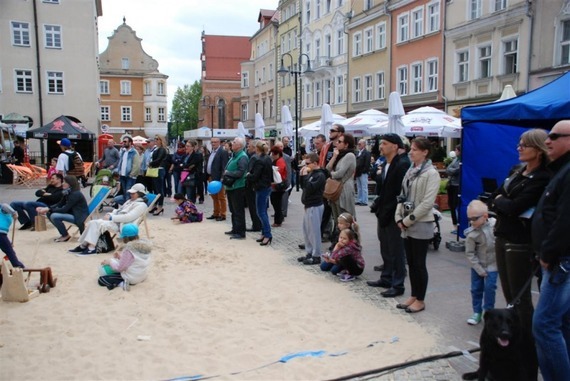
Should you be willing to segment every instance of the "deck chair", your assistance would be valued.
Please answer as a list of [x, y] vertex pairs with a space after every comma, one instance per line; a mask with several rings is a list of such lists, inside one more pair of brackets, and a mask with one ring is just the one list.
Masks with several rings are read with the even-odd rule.
[[[90, 200], [88, 207], [89, 213], [85, 221], [85, 223], [92, 219], [95, 215], [99, 213], [100, 205], [104, 202], [108, 195], [111, 190], [111, 187], [102, 186], [94, 197]], [[71, 236], [75, 236], [79, 232], [78, 228]], [[67, 229], [68, 233], [73, 225], [71, 225]]]
[[26, 167], [11, 164], [7, 164], [7, 167], [12, 171], [13, 175], [13, 185], [23, 185], [29, 188], [35, 185], [34, 183], [37, 177], [32, 170]]
[[141, 224], [144, 224], [145, 231], [148, 239], [149, 237], [150, 239], [150, 235], [147, 222], [147, 218], [148, 214], [155, 206], [160, 196], [160, 194], [147, 193], [146, 197], [147, 201], [147, 210], [136, 222], [136, 224], [140, 227]]
[[32, 298], [38, 296], [40, 291], [36, 290], [28, 290], [24, 276], [25, 269], [18, 268], [14, 268], [9, 260], [2, 260], [1, 270], [2, 278], [2, 286], [0, 292], [1, 292], [3, 301], [22, 302], [27, 302]]

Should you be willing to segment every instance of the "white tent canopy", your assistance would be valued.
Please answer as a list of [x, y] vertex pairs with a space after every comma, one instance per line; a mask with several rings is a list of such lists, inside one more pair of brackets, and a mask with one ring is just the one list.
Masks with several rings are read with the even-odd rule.
[[[305, 138], [317, 136], [320, 132], [321, 120], [316, 121], [308, 124], [299, 129], [299, 134]], [[333, 123], [339, 123], [343, 124], [346, 119], [342, 116], [337, 114], [333, 114]]]
[[459, 138], [461, 135], [461, 120], [447, 114], [443, 111], [426, 105], [410, 112], [401, 118], [403, 123], [406, 135], [446, 137], [453, 138]]

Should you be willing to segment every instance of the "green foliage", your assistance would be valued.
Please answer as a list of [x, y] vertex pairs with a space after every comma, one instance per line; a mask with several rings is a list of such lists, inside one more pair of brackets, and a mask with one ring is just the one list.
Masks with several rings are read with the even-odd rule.
[[440, 181], [440, 185], [439, 189], [438, 194], [447, 194], [447, 191], [448, 179], [443, 179]]
[[192, 85], [186, 85], [182, 88], [177, 89], [174, 96], [170, 116], [171, 126], [170, 137], [183, 136], [185, 131], [195, 129], [198, 127], [199, 119], [198, 113], [202, 94], [201, 89], [201, 85], [199, 81], [195, 81]]

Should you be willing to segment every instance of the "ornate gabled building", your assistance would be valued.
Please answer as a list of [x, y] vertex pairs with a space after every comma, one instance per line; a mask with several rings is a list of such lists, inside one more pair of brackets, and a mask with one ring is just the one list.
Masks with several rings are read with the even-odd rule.
[[142, 39], [137, 36], [135, 31], [123, 19], [123, 23], [117, 28], [109, 39], [109, 43], [104, 52], [100, 54], [100, 83], [99, 81], [101, 132], [111, 133], [116, 137], [125, 134], [147, 136], [166, 135], [168, 115], [167, 104], [167, 75], [160, 73], [158, 61], [145, 52], [141, 44]]

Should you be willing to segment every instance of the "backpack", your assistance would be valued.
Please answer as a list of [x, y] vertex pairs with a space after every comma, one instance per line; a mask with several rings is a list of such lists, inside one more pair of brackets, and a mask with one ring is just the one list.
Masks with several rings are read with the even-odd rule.
[[69, 159], [68, 162], [68, 167], [67, 174], [69, 175], [73, 175], [79, 177], [84, 176], [84, 165], [83, 161], [80, 156], [77, 152], [69, 153], [65, 152]]
[[96, 244], [96, 252], [99, 253], [107, 253], [111, 251], [115, 250], [115, 247], [113, 239], [110, 234], [109, 231], [106, 231], [100, 235]]

